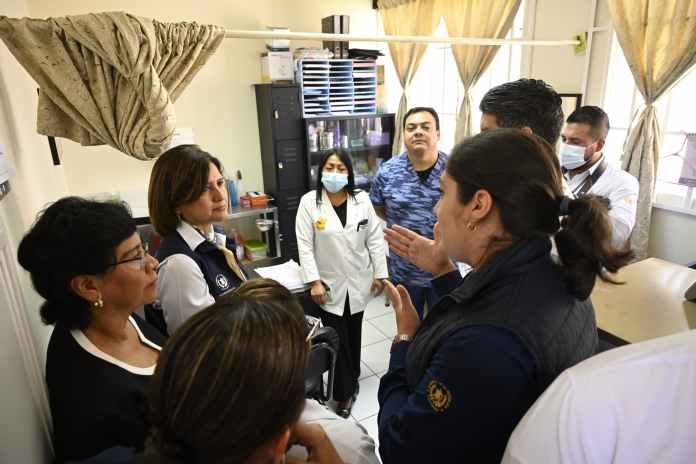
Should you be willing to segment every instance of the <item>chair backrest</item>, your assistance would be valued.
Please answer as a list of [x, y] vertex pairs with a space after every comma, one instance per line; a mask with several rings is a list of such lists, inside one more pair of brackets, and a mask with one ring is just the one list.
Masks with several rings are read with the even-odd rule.
[[166, 322], [164, 318], [163, 311], [157, 302], [145, 305], [144, 308], [145, 320], [151, 325], [157, 329], [165, 338], [169, 338]]
[[[327, 401], [332, 399], [335, 370], [338, 348], [336, 333], [334, 329], [327, 327], [323, 327], [319, 333], [312, 338], [312, 343], [305, 372], [305, 390], [308, 396], [314, 397], [321, 401]], [[328, 371], [327, 383], [324, 387], [323, 374]]]

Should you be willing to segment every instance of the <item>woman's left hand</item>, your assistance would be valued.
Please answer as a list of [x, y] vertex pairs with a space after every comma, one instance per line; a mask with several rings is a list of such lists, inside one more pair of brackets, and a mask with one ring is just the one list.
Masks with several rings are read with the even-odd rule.
[[385, 285], [386, 279], [374, 279], [372, 284], [371, 287], [370, 291], [373, 296], [376, 296], [382, 293], [383, 290]]
[[395, 286], [386, 279], [385, 284], [387, 295], [394, 310], [395, 314], [398, 335], [407, 335], [413, 337], [416, 333], [421, 325], [421, 321], [408, 293], [407, 289], [402, 285]]

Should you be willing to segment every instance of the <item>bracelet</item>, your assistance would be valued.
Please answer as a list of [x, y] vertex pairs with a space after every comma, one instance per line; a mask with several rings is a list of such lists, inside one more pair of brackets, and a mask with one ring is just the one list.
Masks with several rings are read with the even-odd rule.
[[397, 334], [394, 338], [391, 347], [390, 352], [392, 352], [395, 346], [400, 343], [405, 342], [409, 342], [413, 340], [413, 337], [409, 335], [401, 334]]

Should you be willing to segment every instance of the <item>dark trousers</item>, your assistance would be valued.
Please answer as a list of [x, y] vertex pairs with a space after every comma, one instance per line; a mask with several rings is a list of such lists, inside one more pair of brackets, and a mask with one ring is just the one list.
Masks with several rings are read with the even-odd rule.
[[429, 311], [434, 307], [438, 300], [438, 296], [434, 289], [430, 286], [426, 287], [420, 287], [401, 283], [408, 291], [413, 304], [421, 320], [423, 320], [426, 303]]
[[351, 316], [348, 296], [346, 296], [343, 315], [339, 316], [321, 310], [321, 318], [324, 325], [331, 327], [338, 333], [340, 344], [336, 364], [334, 382], [333, 398], [339, 402], [348, 400], [354, 394], [360, 373], [361, 337], [362, 320], [364, 312], [363, 311]]

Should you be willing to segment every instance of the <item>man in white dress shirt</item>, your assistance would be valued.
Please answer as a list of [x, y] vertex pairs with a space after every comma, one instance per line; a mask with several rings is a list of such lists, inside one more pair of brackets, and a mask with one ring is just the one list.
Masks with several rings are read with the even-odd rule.
[[561, 134], [562, 141], [559, 152], [561, 164], [570, 190], [575, 197], [591, 194], [606, 197], [610, 203], [610, 219], [612, 224], [614, 245], [620, 247], [625, 246], [635, 224], [639, 185], [635, 177], [608, 162], [603, 154], [603, 150], [610, 126], [608, 116], [601, 108], [594, 106], [584, 106], [571, 113]]
[[563, 372], [536, 402], [517, 426], [508, 443], [502, 464], [556, 463], [561, 464], [613, 464], [696, 463], [696, 440], [693, 435], [696, 428], [696, 330], [605, 351]]

